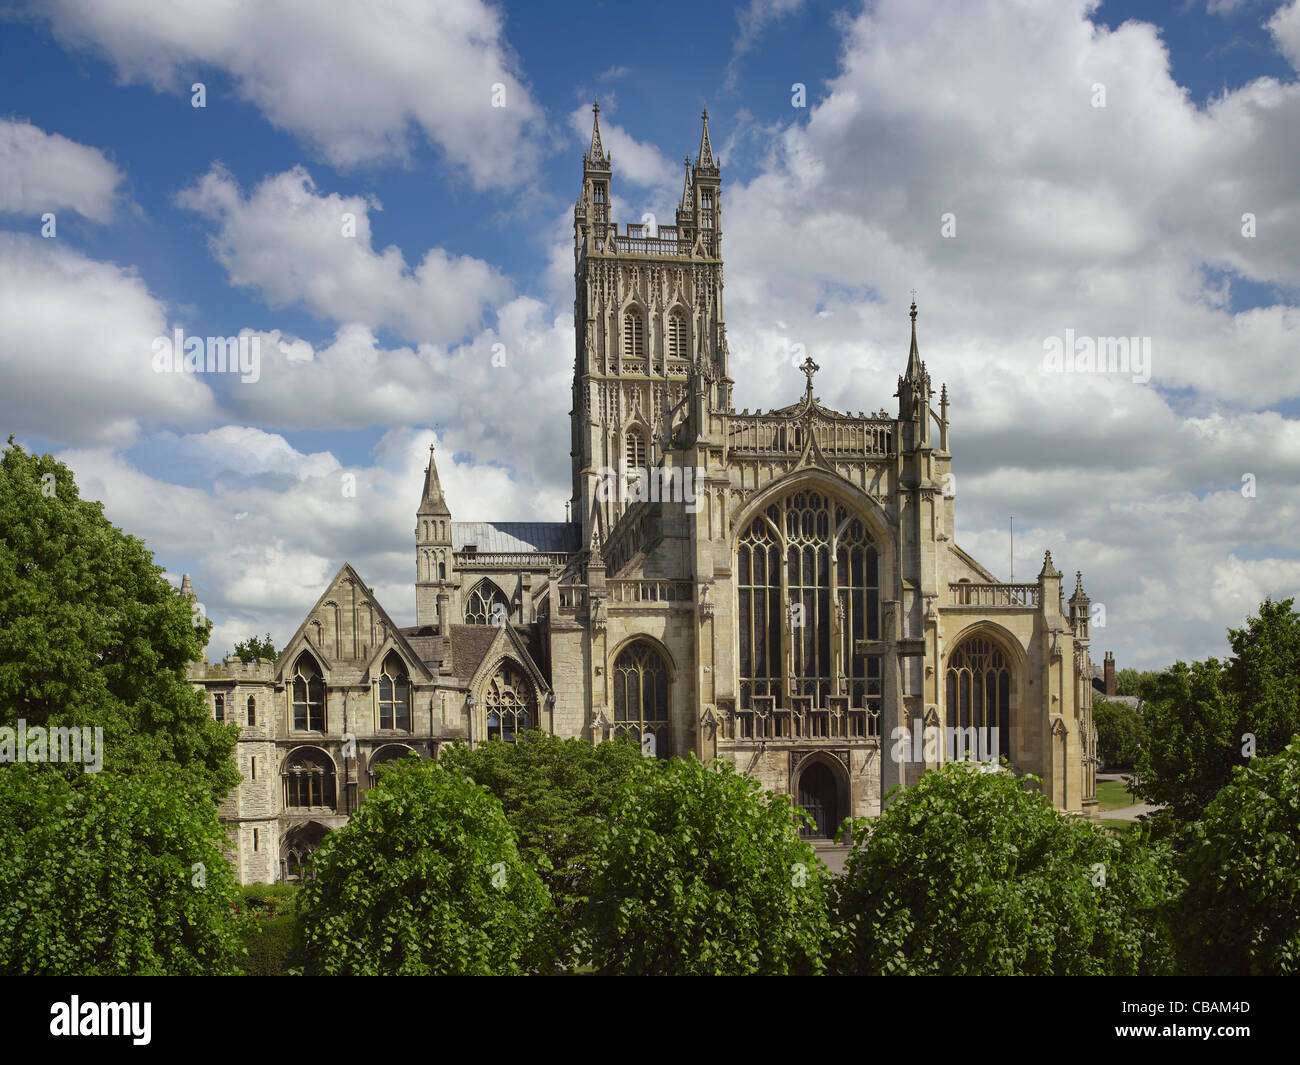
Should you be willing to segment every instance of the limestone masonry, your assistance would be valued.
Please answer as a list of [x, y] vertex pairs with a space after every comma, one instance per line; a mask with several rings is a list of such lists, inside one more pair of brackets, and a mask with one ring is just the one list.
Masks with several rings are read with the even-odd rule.
[[309, 853], [363, 801], [381, 762], [411, 754], [433, 759], [448, 741], [509, 741], [528, 728], [594, 741], [629, 734], [648, 755], [726, 759], [770, 789], [791, 793], [826, 836], [845, 816], [876, 815], [887, 792], [954, 755], [948, 737], [1039, 778], [1054, 806], [1077, 812], [1096, 801], [1088, 599], [1077, 577], [1069, 600], [1049, 552], [1035, 582], [1003, 584], [956, 543], [946, 387], [936, 400], [917, 346], [915, 303], [905, 373], [897, 380], [897, 416], [826, 410], [814, 393], [815, 362], [804, 361], [803, 395], [783, 409], [754, 413], [734, 409], [723, 304], [722, 187], [706, 121], [672, 227], [619, 226], [609, 216], [613, 162], [602, 146], [597, 110], [574, 215], [576, 351], [572, 403], [572, 523], [455, 522], [431, 452], [416, 515], [416, 625], [398, 627], [353, 567], [344, 563], [275, 662], [193, 664], [190, 679], [206, 691], [213, 714], [242, 728], [237, 757], [244, 782], [222, 804], [243, 883], [297, 878]]

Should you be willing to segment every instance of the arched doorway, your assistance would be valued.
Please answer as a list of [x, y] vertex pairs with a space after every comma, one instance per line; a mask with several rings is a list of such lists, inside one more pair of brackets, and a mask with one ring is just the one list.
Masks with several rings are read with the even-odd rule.
[[823, 762], [819, 760], [807, 765], [799, 776], [797, 802], [808, 814], [813, 824], [800, 827], [800, 835], [807, 839], [831, 839], [846, 814], [840, 809], [839, 790], [833, 771]]

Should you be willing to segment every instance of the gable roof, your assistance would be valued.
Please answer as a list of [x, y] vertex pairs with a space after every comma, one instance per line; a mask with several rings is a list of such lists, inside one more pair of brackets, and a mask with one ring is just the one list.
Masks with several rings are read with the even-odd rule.
[[306, 637], [306, 631], [310, 621], [342, 580], [349, 579], [365, 592], [384, 625], [389, 638], [403, 651], [411, 663], [426, 669], [424, 661], [416, 652], [400, 629], [395, 624], [366, 582], [348, 562], [344, 562], [305, 616], [297, 629], [275, 660], [274, 675], [280, 677], [286, 667], [290, 651], [294, 651], [301, 640], [313, 648], [314, 653], [322, 655], [328, 664], [333, 660]]

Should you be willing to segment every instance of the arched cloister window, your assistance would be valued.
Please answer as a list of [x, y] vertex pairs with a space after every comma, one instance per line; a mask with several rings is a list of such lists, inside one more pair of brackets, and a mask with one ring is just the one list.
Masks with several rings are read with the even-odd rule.
[[667, 355], [671, 358], [685, 359], [689, 357], [688, 325], [686, 316], [680, 311], [675, 311], [669, 316], [667, 339]]
[[315, 822], [299, 826], [287, 833], [281, 845], [281, 878], [286, 881], [300, 881], [314, 876], [311, 860], [314, 853], [323, 841], [329, 831]]
[[464, 619], [466, 624], [500, 624], [509, 618], [510, 604], [503, 592], [492, 582], [485, 579], [472, 589], [465, 602]]
[[812, 707], [825, 708], [829, 696], [849, 696], [852, 708], [867, 706], [881, 697], [881, 657], [857, 654], [857, 641], [880, 639], [879, 552], [863, 520], [853, 510], [816, 488], [794, 491], [757, 514], [738, 538], [737, 559], [740, 707], [751, 708], [755, 697], [773, 697], [777, 706], [790, 706], [792, 697], [810, 698]]
[[644, 316], [639, 308], [628, 308], [623, 319], [622, 344], [623, 356], [628, 358], [645, 356], [645, 323]]
[[300, 749], [292, 754], [286, 762], [283, 774], [285, 808], [290, 810], [313, 809], [335, 809], [337, 805], [334, 762], [323, 752], [313, 749]]
[[963, 750], [970, 750], [973, 743], [979, 745], [969, 756], [974, 757], [981, 751], [1010, 758], [1010, 696], [1012, 668], [1009, 657], [995, 642], [984, 636], [972, 635], [961, 642], [949, 655], [946, 673], [946, 714], [948, 727], [963, 730], [958, 741]]
[[535, 687], [522, 668], [510, 660], [505, 660], [485, 687], [484, 698], [488, 738], [514, 742], [519, 734], [537, 727], [537, 697]]
[[640, 640], [626, 647], [614, 662], [614, 711], [613, 734], [628, 735], [644, 750], [644, 737], [648, 734], [654, 736], [654, 753], [659, 759], [671, 756], [671, 742], [669, 716], [669, 672], [662, 656], [651, 644]]
[[373, 753], [368, 762], [369, 787], [374, 787], [377, 782], [379, 767], [415, 755], [414, 751], [409, 747], [394, 744], [386, 746]]
[[256, 704], [254, 696], [249, 695], [246, 703], [247, 725], [251, 727], [256, 726]]
[[311, 655], [304, 653], [296, 661], [292, 686], [293, 714], [293, 726], [295, 730], [303, 730], [324, 732], [326, 723], [325, 704], [325, 686], [319, 668]]
[[379, 729], [409, 730], [411, 726], [411, 687], [406, 667], [398, 655], [391, 653], [386, 657], [378, 685]]

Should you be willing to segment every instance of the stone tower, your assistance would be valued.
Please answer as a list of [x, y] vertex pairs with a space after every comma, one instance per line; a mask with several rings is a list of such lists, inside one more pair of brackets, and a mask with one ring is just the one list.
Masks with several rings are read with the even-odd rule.
[[430, 444], [430, 452], [421, 499], [417, 512], [416, 540], [417, 550], [416, 609], [418, 626], [434, 625], [443, 622], [451, 586], [455, 579], [451, 516], [440, 482], [434, 457], [434, 447]]
[[695, 165], [688, 163], [675, 226], [657, 226], [654, 222], [627, 224], [622, 232], [611, 216], [613, 161], [601, 141], [598, 106], [593, 106], [593, 137], [584, 158], [582, 187], [575, 209], [575, 364], [572, 418], [573, 515], [582, 526], [582, 542], [588, 546], [613, 528], [625, 508], [629, 471], [658, 466], [687, 413], [689, 380], [697, 370], [708, 383], [710, 406], [725, 410], [730, 404], [722, 289], [720, 168], [710, 143], [706, 110]]

